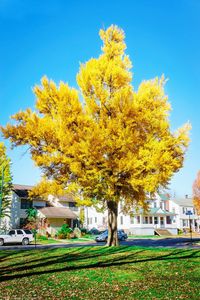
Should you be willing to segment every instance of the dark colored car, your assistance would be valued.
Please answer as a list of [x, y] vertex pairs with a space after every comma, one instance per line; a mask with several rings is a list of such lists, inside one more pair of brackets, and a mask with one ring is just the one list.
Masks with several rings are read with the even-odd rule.
[[[107, 242], [108, 236], [108, 230], [105, 231], [101, 234], [99, 235], [95, 238], [96, 242]], [[118, 232], [118, 239], [119, 241], [123, 241], [127, 239], [128, 237], [126, 233], [125, 234], [124, 230], [120, 230], [116, 231]]]

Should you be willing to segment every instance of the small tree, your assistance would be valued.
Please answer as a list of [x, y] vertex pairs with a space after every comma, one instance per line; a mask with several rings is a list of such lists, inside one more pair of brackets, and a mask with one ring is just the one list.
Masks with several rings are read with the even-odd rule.
[[170, 109], [170, 105], [164, 91], [165, 77], [142, 82], [137, 91], [132, 87], [131, 61], [125, 53], [126, 46], [124, 40], [125, 36], [123, 31], [116, 26], [112, 26], [105, 30], [100, 30], [100, 36], [103, 41], [102, 53], [97, 59], [93, 58], [86, 63], [81, 65], [77, 78], [77, 82], [80, 88], [80, 93], [63, 82], [58, 86], [44, 76], [41, 86], [36, 86], [34, 90], [37, 99], [36, 104], [36, 111], [28, 109], [13, 116], [17, 124], [9, 124], [2, 130], [5, 137], [10, 139], [14, 146], [29, 145], [32, 158], [42, 170], [45, 177], [38, 189], [39, 193], [46, 189], [55, 195], [57, 191], [72, 191], [77, 197], [76, 199], [80, 205], [89, 205], [100, 206], [104, 209], [108, 208], [108, 246], [118, 245], [117, 230], [118, 202], [122, 199], [125, 205], [125, 210], [128, 211], [134, 206], [148, 207], [145, 200], [147, 193], [154, 193], [161, 187], [166, 187], [172, 175], [182, 167], [185, 152], [189, 142], [188, 133], [189, 126], [185, 125], [175, 133], [171, 132], [168, 118]]
[[34, 208], [28, 208], [26, 211], [26, 216], [25, 227], [32, 230], [36, 231], [38, 227], [39, 220], [38, 217], [38, 213], [36, 209]]
[[193, 202], [196, 210], [199, 215], [200, 215], [200, 171], [198, 171], [197, 176], [193, 184]]
[[12, 179], [10, 167], [10, 160], [7, 156], [6, 153], [6, 149], [3, 143], [0, 143], [0, 220], [2, 220], [2, 218], [7, 216], [8, 218], [10, 215], [9, 210], [11, 203], [11, 197]]

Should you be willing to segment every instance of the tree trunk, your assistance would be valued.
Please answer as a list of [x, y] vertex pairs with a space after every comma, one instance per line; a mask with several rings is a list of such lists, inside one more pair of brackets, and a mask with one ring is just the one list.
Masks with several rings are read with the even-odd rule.
[[119, 245], [118, 240], [117, 229], [117, 225], [118, 207], [118, 203], [117, 203], [114, 201], [109, 201], [107, 202], [108, 212], [108, 235], [107, 246], [117, 246]]

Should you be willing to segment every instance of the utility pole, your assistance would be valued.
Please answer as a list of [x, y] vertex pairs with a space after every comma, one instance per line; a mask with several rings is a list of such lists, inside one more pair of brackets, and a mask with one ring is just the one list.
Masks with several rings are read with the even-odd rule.
[[192, 211], [187, 211], [186, 214], [187, 215], [189, 216], [189, 224], [190, 236], [191, 244], [192, 242], [192, 232], [191, 221], [190, 216], [192, 215]]

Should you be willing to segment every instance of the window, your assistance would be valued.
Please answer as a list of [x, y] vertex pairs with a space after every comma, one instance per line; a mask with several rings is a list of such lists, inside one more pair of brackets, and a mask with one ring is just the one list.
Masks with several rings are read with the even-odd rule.
[[158, 207], [157, 206], [155, 201], [154, 204], [154, 208]]
[[182, 210], [183, 214], [185, 214], [185, 207], [183, 207]]
[[23, 232], [21, 230], [17, 230], [17, 234], [19, 235], [23, 235]]
[[158, 224], [158, 218], [156, 217], [154, 217], [154, 224]]
[[150, 216], [149, 219], [149, 224], [152, 224], [153, 222], [152, 216]]
[[24, 229], [24, 232], [27, 234], [32, 234], [32, 232], [30, 230], [26, 229]]
[[144, 217], [143, 218], [143, 224], [148, 224], [148, 217], [146, 216]]
[[77, 209], [79, 208], [75, 205], [77, 204], [73, 202], [69, 202], [69, 208], [75, 211], [79, 210]]
[[188, 220], [183, 220], [185, 219], [182, 220], [183, 226], [183, 227], [187, 227], [188, 225]]
[[25, 226], [26, 220], [26, 218], [20, 218], [20, 228], [24, 228], [22, 227]]
[[130, 224], [134, 224], [134, 217], [131, 217], [130, 215]]
[[140, 224], [140, 216], [138, 216], [136, 217], [137, 223], [138, 224]]
[[105, 217], [102, 218], [102, 223], [105, 224]]
[[15, 230], [11, 230], [10, 232], [9, 230], [9, 235], [15, 235]]
[[21, 199], [21, 209], [25, 209], [32, 208], [33, 204], [33, 202], [31, 200], [27, 199]]
[[95, 223], [97, 223], [97, 217], [95, 217]]
[[120, 216], [120, 222], [122, 226], [123, 224], [123, 216]]
[[166, 216], [166, 224], [172, 224], [172, 221], [171, 216]]

